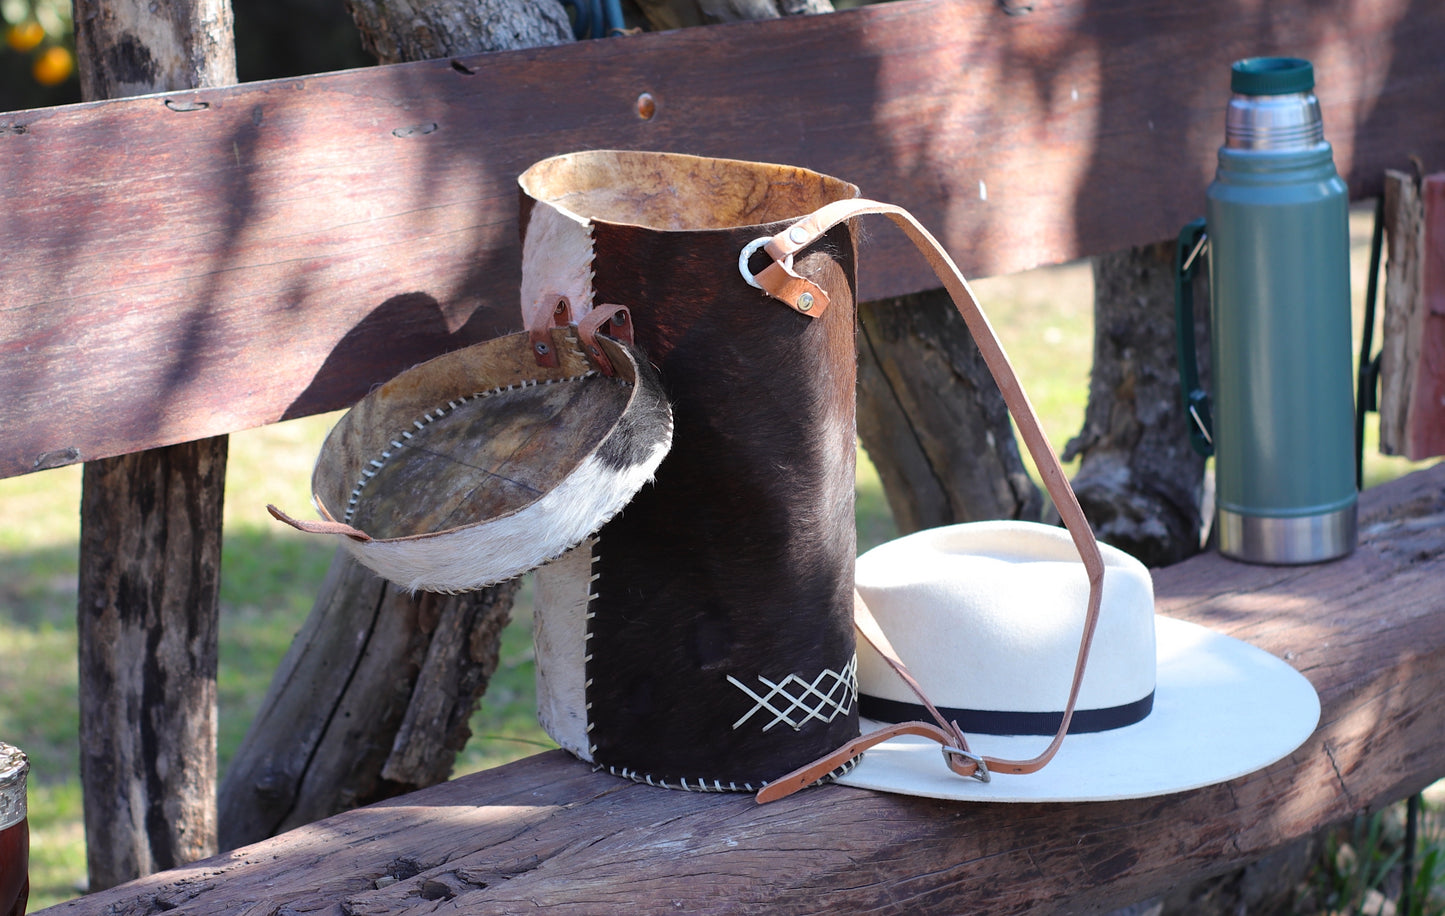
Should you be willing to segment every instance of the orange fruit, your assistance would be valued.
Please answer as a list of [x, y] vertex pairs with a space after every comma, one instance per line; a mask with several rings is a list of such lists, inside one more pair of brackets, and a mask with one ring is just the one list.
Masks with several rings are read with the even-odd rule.
[[27, 52], [39, 45], [46, 35], [42, 26], [36, 20], [29, 20], [18, 24], [10, 26], [6, 33], [6, 41], [11, 48], [18, 52]]
[[37, 57], [32, 68], [32, 74], [35, 80], [42, 85], [53, 86], [63, 82], [70, 76], [74, 68], [74, 61], [70, 52], [65, 47], [53, 46], [48, 48]]

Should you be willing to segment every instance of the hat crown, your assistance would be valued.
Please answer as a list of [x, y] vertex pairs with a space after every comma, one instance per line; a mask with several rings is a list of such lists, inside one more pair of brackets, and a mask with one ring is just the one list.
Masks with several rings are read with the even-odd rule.
[[[932, 701], [941, 707], [1004, 713], [1063, 713], [1083, 631], [1089, 591], [1086, 573], [1067, 531], [1035, 523], [1002, 521], [971, 523], [922, 531], [874, 548], [858, 559], [855, 584], [879, 624]], [[1147, 700], [1155, 688], [1154, 593], [1148, 571], [1138, 560], [1108, 545], [1100, 545], [1106, 569], [1102, 608], [1079, 698], [1079, 710], [1111, 709]], [[892, 701], [913, 703], [913, 694], [869, 646], [859, 645], [860, 693]]]

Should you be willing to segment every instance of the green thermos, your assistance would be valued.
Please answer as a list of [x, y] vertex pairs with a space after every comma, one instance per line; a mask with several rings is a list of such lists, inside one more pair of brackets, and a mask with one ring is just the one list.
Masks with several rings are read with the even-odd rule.
[[[1356, 544], [1356, 489], [1347, 187], [1334, 168], [1330, 143], [1325, 142], [1311, 63], [1294, 58], [1252, 58], [1233, 64], [1224, 146], [1219, 149], [1217, 174], [1207, 191], [1206, 218], [1187, 226], [1180, 235], [1177, 310], [1181, 383], [1195, 448], [1215, 458], [1218, 545], [1223, 554], [1245, 561], [1274, 564], [1312, 563], [1347, 555]], [[1212, 399], [1201, 390], [1195, 365], [1190, 281], [1207, 238], [1211, 301]]]

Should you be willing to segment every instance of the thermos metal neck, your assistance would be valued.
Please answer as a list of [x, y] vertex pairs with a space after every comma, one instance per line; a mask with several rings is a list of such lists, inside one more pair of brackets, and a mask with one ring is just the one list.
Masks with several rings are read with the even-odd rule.
[[1288, 151], [1309, 149], [1323, 142], [1324, 137], [1319, 102], [1313, 92], [1297, 92], [1275, 95], [1257, 95], [1233, 94], [1227, 107], [1225, 147], [1230, 149]]

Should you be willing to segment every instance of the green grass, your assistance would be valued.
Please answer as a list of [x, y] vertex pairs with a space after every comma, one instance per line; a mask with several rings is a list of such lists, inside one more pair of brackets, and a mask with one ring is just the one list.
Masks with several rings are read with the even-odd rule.
[[[80, 468], [71, 467], [0, 482], [0, 501], [7, 524], [0, 527], [0, 738], [22, 746], [31, 755], [32, 910], [68, 899], [83, 890], [85, 871], [76, 731], [75, 612]], [[264, 510], [267, 502], [304, 515], [309, 510], [309, 469], [334, 415], [280, 424], [232, 436], [227, 484], [221, 601], [218, 750], [222, 768], [229, 762], [266, 690], [276, 665], [304, 620], [331, 559], [332, 548], [274, 522]], [[976, 282], [976, 290], [1013, 360], [1057, 450], [1082, 426], [1092, 348], [1092, 277], [1085, 263]], [[471, 721], [473, 737], [457, 761], [458, 774], [494, 766], [553, 745], [534, 721], [529, 599], [523, 597], [502, 642], [500, 665], [482, 705]], [[875, 471], [860, 452], [857, 508], [860, 551], [896, 535]], [[1410, 468], [1405, 461], [1368, 456], [1367, 481], [1374, 484]], [[1362, 296], [1368, 220], [1356, 220], [1356, 279]], [[1426, 845], [1435, 863], [1445, 857], [1445, 838]], [[1369, 861], [1388, 846], [1388, 837], [1368, 849]], [[1339, 841], [1358, 851], [1365, 843], [1347, 836]], [[1438, 824], [1439, 802], [1430, 807]]]
[[1407, 908], [1397, 909], [1403, 891], [1404, 873], [1402, 869], [1406, 811], [1403, 802], [1368, 816], [1361, 816], [1326, 835], [1319, 865], [1301, 891], [1299, 905], [1304, 910], [1364, 916], [1385, 916], [1396, 911], [1399, 916], [1439, 916], [1445, 912], [1445, 783], [1438, 784], [1423, 794], [1419, 813], [1416, 854]]

